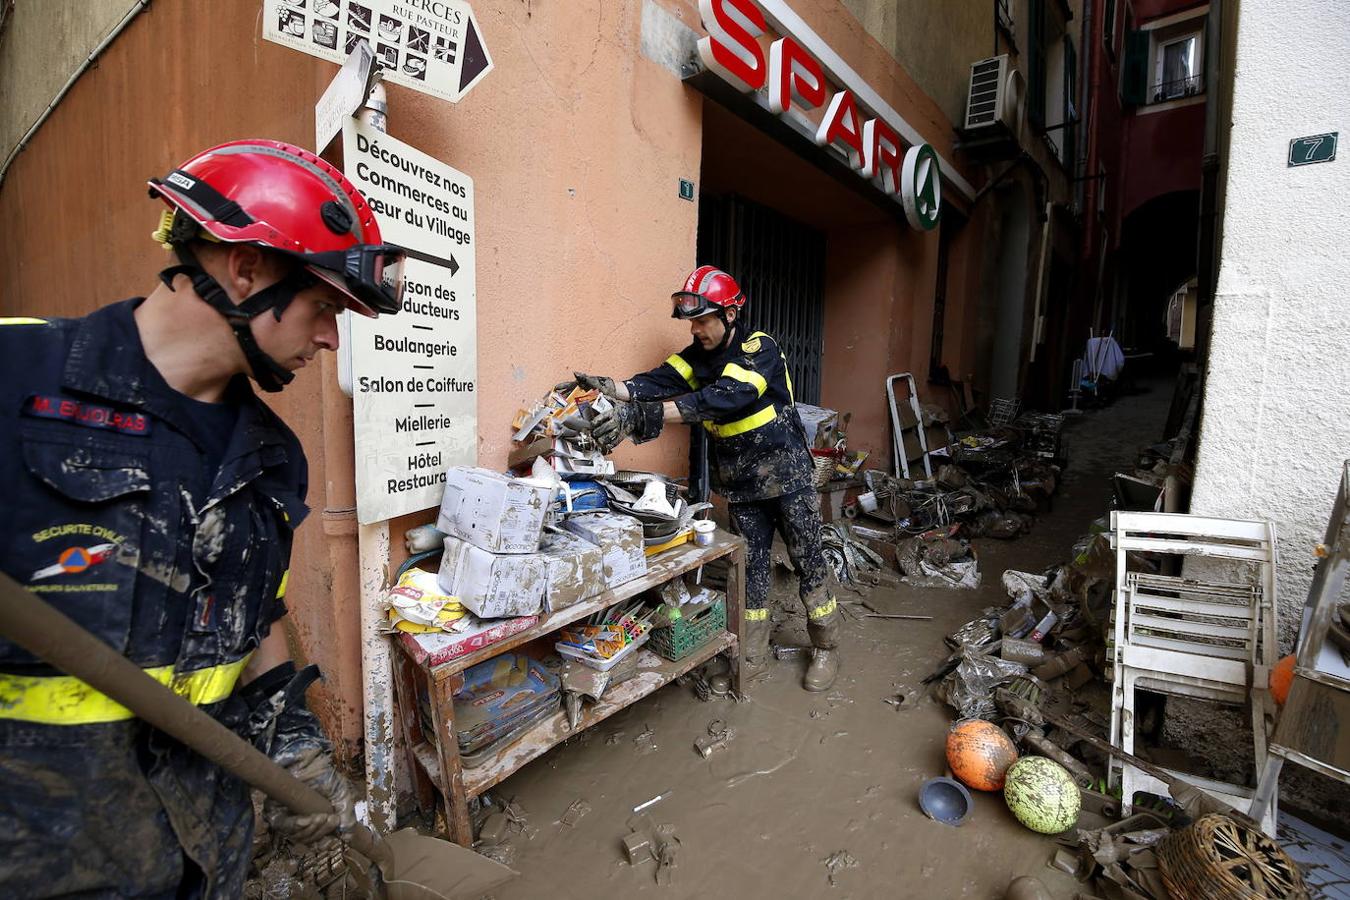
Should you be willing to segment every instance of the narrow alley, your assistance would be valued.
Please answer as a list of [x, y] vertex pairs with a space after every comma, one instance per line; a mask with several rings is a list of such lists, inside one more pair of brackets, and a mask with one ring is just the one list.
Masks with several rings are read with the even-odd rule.
[[[1073, 420], [1066, 431], [1070, 461], [1052, 511], [1040, 516], [1030, 534], [1011, 541], [977, 539], [982, 584], [974, 591], [898, 587], [874, 589], [866, 599], [885, 612], [932, 615], [932, 622], [849, 617], [840, 680], [826, 696], [802, 692], [801, 662], [772, 663], [767, 678], [750, 686], [748, 701], [698, 701], [687, 687], [660, 691], [567, 743], [496, 787], [494, 795], [518, 803], [529, 819], [525, 833], [512, 838], [521, 879], [495, 892], [498, 899], [546, 897], [562, 883], [625, 896], [710, 897], [1001, 897], [1012, 877], [1033, 873], [1060, 897], [1072, 897], [1078, 882], [1044, 865], [1056, 845], [1016, 823], [1000, 793], [975, 792], [975, 808], [967, 824], [956, 830], [925, 818], [916, 801], [920, 785], [946, 769], [944, 742], [953, 715], [919, 683], [948, 654], [942, 638], [987, 607], [1008, 604], [999, 576], [1008, 568], [1037, 572], [1065, 560], [1074, 541], [1110, 508], [1112, 472], [1129, 468], [1139, 448], [1159, 437], [1171, 397], [1171, 380], [1156, 380], [1139, 393]], [[621, 845], [635, 806], [670, 791], [646, 812], [656, 824], [672, 824], [681, 844], [669, 891], [655, 884], [653, 863], [628, 866]], [[728, 746], [704, 760], [693, 744], [719, 718], [737, 733]], [[806, 643], [799, 613], [794, 627], [775, 636], [777, 643]], [[559, 821], [578, 799], [591, 809], [571, 826]], [[832, 871], [826, 861], [842, 850], [852, 862]], [[780, 585], [795, 592], [790, 578], [780, 577]], [[898, 708], [885, 701], [905, 697]]]

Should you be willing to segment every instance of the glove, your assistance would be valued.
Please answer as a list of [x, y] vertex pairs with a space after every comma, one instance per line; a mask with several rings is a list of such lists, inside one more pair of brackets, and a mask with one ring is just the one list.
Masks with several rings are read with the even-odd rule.
[[592, 424], [592, 434], [602, 453], [608, 453], [623, 440], [632, 437], [636, 444], [659, 436], [663, 422], [661, 402], [641, 401], [626, 402], [615, 400], [612, 407], [596, 417]]
[[316, 717], [306, 708], [305, 691], [320, 676], [317, 666], [310, 665], [297, 674], [292, 662], [287, 662], [268, 671], [243, 688], [239, 694], [250, 709], [245, 732], [257, 748], [331, 802], [335, 810], [330, 813], [298, 815], [270, 798], [265, 803], [263, 813], [270, 826], [296, 843], [308, 844], [335, 831], [345, 832], [355, 825], [354, 797], [347, 783], [333, 767], [330, 756], [331, 746], [323, 734]]
[[298, 755], [288, 762], [285, 758], [276, 760], [294, 776], [325, 797], [333, 806], [335, 812], [298, 815], [285, 806], [269, 798], [264, 805], [263, 814], [271, 828], [295, 843], [309, 845], [334, 832], [345, 835], [355, 824], [354, 799], [349, 784], [333, 767], [329, 753], [325, 750], [312, 747], [299, 750]]
[[584, 390], [595, 390], [612, 399], [617, 399], [616, 382], [611, 378], [603, 376], [594, 376], [579, 372], [574, 372], [574, 380], [561, 383], [555, 386], [554, 391], [565, 395], [575, 387], [580, 387]]

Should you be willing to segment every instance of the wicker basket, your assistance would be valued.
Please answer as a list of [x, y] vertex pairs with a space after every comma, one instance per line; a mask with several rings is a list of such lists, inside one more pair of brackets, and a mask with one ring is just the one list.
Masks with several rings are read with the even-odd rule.
[[1212, 814], [1204, 816], [1188, 827], [1165, 837], [1157, 844], [1156, 853], [1162, 877], [1169, 891], [1179, 900], [1247, 900], [1251, 898], [1270, 898], [1274, 900], [1306, 900], [1309, 896], [1297, 866], [1275, 842], [1258, 831], [1245, 827], [1225, 815]]
[[836, 451], [830, 450], [816, 450], [811, 451], [814, 468], [814, 487], [818, 490], [823, 489], [834, 476], [837, 459]]

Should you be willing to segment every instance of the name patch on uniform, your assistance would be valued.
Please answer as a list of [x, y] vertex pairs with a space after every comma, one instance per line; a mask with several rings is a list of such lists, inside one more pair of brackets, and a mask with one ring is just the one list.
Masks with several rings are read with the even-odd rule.
[[57, 395], [31, 395], [22, 407], [24, 414], [35, 417], [61, 420], [91, 428], [113, 430], [129, 435], [148, 436], [151, 430], [150, 418], [143, 414], [116, 410], [110, 407], [86, 403]]
[[742, 343], [741, 350], [747, 353], [757, 353], [761, 348], [761, 341], [759, 337], [754, 337]]

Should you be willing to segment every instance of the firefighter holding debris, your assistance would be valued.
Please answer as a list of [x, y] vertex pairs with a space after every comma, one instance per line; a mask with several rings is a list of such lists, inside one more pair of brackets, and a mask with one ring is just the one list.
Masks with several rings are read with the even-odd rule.
[[747, 299], [732, 276], [711, 266], [701, 266], [689, 275], [682, 289], [672, 294], [674, 318], [689, 321], [693, 342], [656, 368], [622, 382], [578, 373], [578, 383], [609, 395], [617, 403], [595, 421], [592, 433], [606, 452], [626, 437], [640, 443], [657, 437], [666, 421], [702, 425], [710, 435], [712, 486], [727, 499], [732, 523], [747, 542], [747, 587], [744, 658], [752, 671], [766, 665], [769, 646], [770, 550], [775, 530], [781, 533], [800, 578], [799, 591], [808, 616], [808, 631], [814, 648], [803, 686], [809, 691], [828, 691], [838, 674], [839, 611], [827, 584], [828, 571], [821, 547], [822, 520], [805, 433], [796, 410], [785, 356], [771, 335], [749, 329], [740, 321]]
[[[147, 672], [240, 734], [332, 801], [337, 814], [298, 816], [271, 806], [264, 811], [273, 829], [303, 844], [354, 823], [351, 792], [331, 765], [328, 742], [304, 700], [317, 669], [294, 670], [282, 627], [292, 535], [306, 515], [307, 463], [298, 439], [255, 394], [249, 379], [265, 391], [280, 391], [318, 351], [338, 347], [336, 315], [343, 307], [370, 316], [399, 310], [403, 252], [384, 243], [365, 199], [340, 171], [303, 149], [276, 141], [238, 141], [204, 151], [149, 187], [167, 206], [154, 237], [174, 254], [149, 296], [115, 303], [78, 319], [0, 318], [0, 472], [9, 494], [0, 523], [0, 568]], [[241, 897], [252, 851], [253, 813], [248, 787], [93, 689], [0, 639], [0, 895]]]

